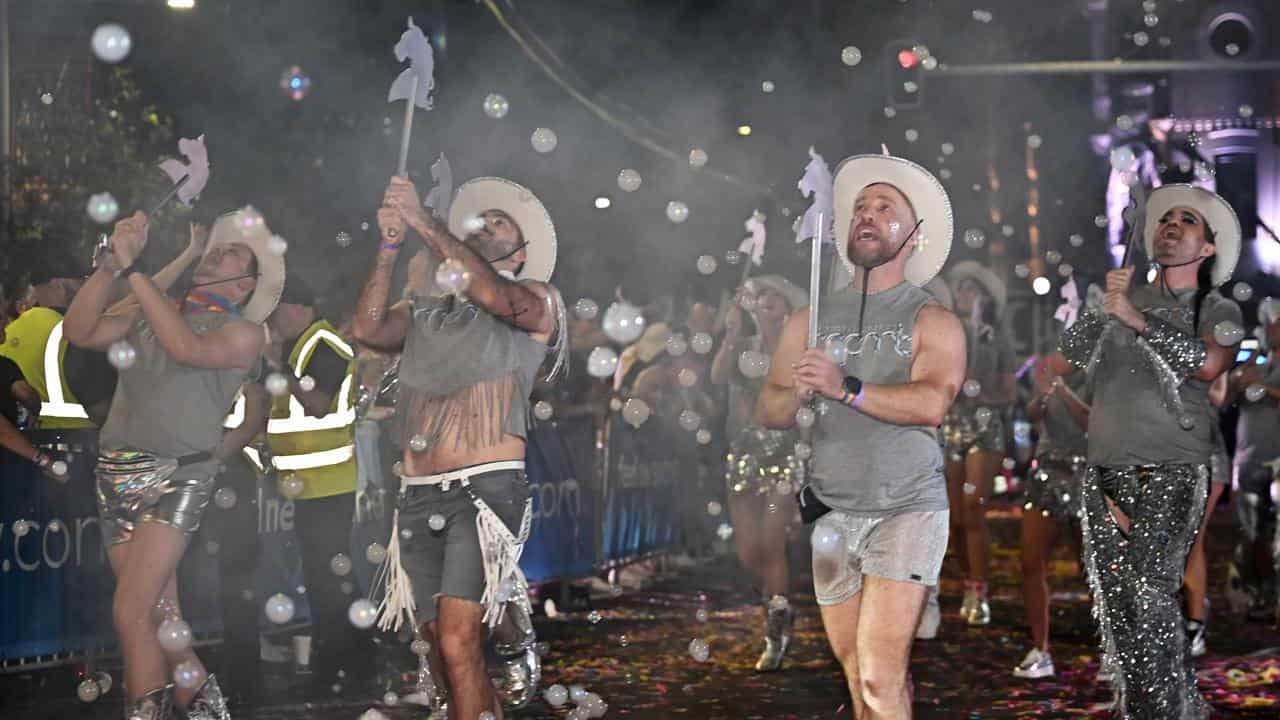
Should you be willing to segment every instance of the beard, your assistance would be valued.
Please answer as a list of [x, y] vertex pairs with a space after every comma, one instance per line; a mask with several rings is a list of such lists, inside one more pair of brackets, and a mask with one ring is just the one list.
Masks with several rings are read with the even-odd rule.
[[850, 261], [856, 266], [867, 269], [875, 268], [888, 262], [893, 259], [893, 249], [887, 241], [879, 240], [872, 246], [864, 245], [860, 247], [856, 241], [850, 241], [846, 250]]

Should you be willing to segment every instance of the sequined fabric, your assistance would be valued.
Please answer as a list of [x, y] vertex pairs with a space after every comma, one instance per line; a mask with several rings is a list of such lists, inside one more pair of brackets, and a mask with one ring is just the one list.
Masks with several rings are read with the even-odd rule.
[[1063, 332], [1059, 341], [1059, 349], [1069, 363], [1077, 368], [1092, 371], [1091, 365], [1096, 361], [1096, 353], [1102, 333], [1106, 327], [1106, 319], [1102, 314], [1094, 310], [1086, 310], [1074, 324]]
[[1004, 418], [1000, 410], [986, 407], [966, 407], [962, 408], [957, 405], [952, 407], [945, 418], [942, 428], [942, 434], [945, 444], [947, 458], [952, 461], [960, 461], [970, 453], [987, 452], [1003, 454], [1006, 448]]
[[[1084, 479], [1084, 514], [1082, 518], [1085, 566], [1094, 597], [1094, 613], [1101, 630], [1105, 666], [1114, 672], [1118, 716], [1133, 720], [1184, 720], [1208, 718], [1208, 707], [1197, 689], [1195, 672], [1184, 627], [1179, 596], [1185, 564], [1204, 511], [1209, 471], [1205, 465], [1168, 464], [1162, 465], [1088, 468]], [[1127, 533], [1108, 507], [1109, 498], [1129, 522]]]
[[1084, 456], [1060, 455], [1041, 455], [1038, 459], [1040, 467], [1027, 479], [1025, 511], [1037, 511], [1054, 518], [1075, 520], [1080, 515], [1082, 504], [1081, 484], [1086, 465]]
[[1148, 315], [1146, 328], [1141, 338], [1158, 354], [1180, 381], [1200, 368], [1206, 360], [1207, 350], [1203, 340], [1179, 329], [1167, 321], [1153, 315]]
[[731, 443], [730, 450], [726, 457], [726, 482], [730, 493], [740, 495], [789, 495], [805, 481], [805, 464], [792, 454], [797, 437], [795, 433], [757, 428], [745, 428]]

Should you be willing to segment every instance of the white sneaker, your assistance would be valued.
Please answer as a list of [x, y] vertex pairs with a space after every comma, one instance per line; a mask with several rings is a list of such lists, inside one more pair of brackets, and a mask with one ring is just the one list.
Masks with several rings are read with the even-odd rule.
[[938, 600], [938, 591], [936, 586], [929, 586], [927, 593], [926, 603], [915, 633], [915, 639], [932, 640], [937, 637], [941, 619], [941, 612]]
[[1013, 675], [1018, 678], [1029, 679], [1037, 679], [1055, 676], [1055, 670], [1051, 656], [1038, 648], [1033, 647], [1026, 655], [1020, 664], [1013, 669]]
[[1191, 657], [1196, 658], [1204, 656], [1207, 652], [1205, 637], [1206, 623], [1204, 622], [1189, 619], [1185, 621], [1185, 628], [1190, 640], [1190, 651]]

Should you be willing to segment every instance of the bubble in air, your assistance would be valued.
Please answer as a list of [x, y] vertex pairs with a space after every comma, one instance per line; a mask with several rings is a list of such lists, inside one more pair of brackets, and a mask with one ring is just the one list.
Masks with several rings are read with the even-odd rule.
[[712, 349], [713, 341], [709, 334], [705, 332], [698, 332], [692, 338], [690, 342], [693, 351], [697, 354], [707, 354]]
[[174, 682], [179, 687], [185, 689], [193, 689], [198, 687], [205, 681], [206, 675], [204, 668], [196, 661], [188, 660], [181, 662], [174, 668], [173, 675]]
[[1215, 324], [1213, 330], [1215, 341], [1220, 345], [1225, 347], [1232, 346], [1240, 342], [1244, 335], [1244, 330], [1240, 325], [1229, 320], [1224, 320]]
[[858, 65], [861, 61], [863, 56], [861, 50], [855, 46], [845, 46], [841, 52], [841, 60], [843, 64], [850, 67]]
[[216, 506], [224, 510], [231, 509], [236, 504], [237, 498], [237, 494], [234, 488], [225, 486], [219, 488], [215, 491], [213, 499]]
[[601, 346], [593, 349], [588, 357], [587, 366], [588, 374], [596, 378], [602, 379], [612, 377], [617, 368], [618, 360], [617, 352], [610, 348]]
[[716, 271], [718, 264], [716, 259], [710, 255], [702, 255], [697, 259], [696, 264], [697, 270], [704, 275], [710, 275]]
[[426, 438], [421, 435], [415, 435], [410, 438], [408, 445], [413, 452], [423, 452], [427, 447], [428, 443]]
[[345, 576], [351, 571], [351, 561], [349, 557], [343, 553], [337, 553], [331, 558], [330, 565], [331, 572], [338, 576]]
[[375, 542], [369, 544], [366, 549], [365, 553], [367, 561], [372, 564], [379, 565], [385, 561], [387, 554], [386, 548], [380, 543]]
[[352, 625], [359, 629], [368, 629], [373, 625], [377, 618], [377, 610], [373, 603], [369, 600], [364, 598], [360, 598], [351, 603], [348, 610], [348, 618]]
[[711, 442], [712, 438], [711, 432], [705, 428], [701, 428], [695, 434], [695, 440], [700, 445], [707, 445]]
[[967, 246], [973, 249], [978, 249], [983, 247], [985, 243], [985, 235], [982, 230], [975, 228], [970, 228], [964, 232], [964, 241]]
[[642, 177], [639, 172], [633, 169], [628, 168], [620, 171], [617, 180], [618, 187], [625, 192], [634, 192], [639, 189], [642, 183]]
[[157, 630], [157, 638], [159, 643], [164, 650], [171, 653], [180, 652], [190, 647], [192, 640], [192, 631], [188, 623], [180, 618], [168, 618], [161, 623]]
[[678, 419], [679, 425], [685, 430], [689, 432], [694, 432], [700, 427], [702, 420], [700, 414], [692, 410], [686, 409], [681, 412]]
[[699, 148], [693, 148], [689, 154], [689, 163], [692, 167], [699, 168], [705, 166], [709, 159], [707, 153], [703, 150]]
[[269, 597], [266, 602], [264, 610], [267, 617], [272, 623], [279, 624], [283, 624], [288, 622], [293, 618], [295, 611], [294, 601], [288, 596], [282, 593], [276, 593]]
[[446, 520], [444, 516], [440, 514], [432, 514], [428, 520], [428, 526], [432, 531], [437, 532], [443, 530], [446, 524]]
[[108, 23], [97, 26], [94, 31], [91, 38], [91, 46], [94, 54], [101, 61], [112, 64], [120, 62], [128, 56], [132, 47], [132, 41], [129, 32], [121, 25], [114, 23]]
[[104, 192], [91, 195], [87, 204], [87, 213], [94, 222], [101, 224], [107, 224], [115, 220], [119, 213], [119, 206], [117, 201], [111, 193]]
[[294, 473], [290, 473], [280, 479], [280, 492], [284, 497], [292, 499], [299, 497], [305, 489], [305, 482]]
[[1247, 302], [1253, 297], [1253, 289], [1247, 282], [1236, 282], [1232, 288], [1232, 297], [1238, 302]]
[[738, 366], [740, 371], [745, 378], [756, 379], [761, 378], [768, 374], [770, 362], [769, 357], [763, 353], [752, 350], [742, 352], [738, 359]]
[[483, 105], [483, 111], [489, 117], [495, 119], [500, 119], [504, 117], [508, 114], [510, 107], [508, 100], [502, 95], [497, 93], [490, 93], [484, 98]]
[[688, 219], [689, 209], [686, 204], [680, 201], [673, 200], [668, 203], [666, 209], [666, 215], [671, 222], [679, 224], [684, 222]]
[[130, 368], [136, 363], [137, 355], [135, 348], [126, 340], [122, 339], [113, 343], [109, 346], [107, 355], [109, 363], [116, 368], [122, 370]]
[[594, 301], [588, 298], [581, 298], [574, 304], [574, 311], [579, 319], [587, 321], [593, 320], [598, 315], [599, 309], [598, 304]]
[[688, 349], [688, 342], [682, 334], [677, 333], [668, 337], [665, 344], [667, 352], [674, 357], [678, 357], [684, 355]]
[[534, 405], [533, 412], [535, 418], [541, 421], [545, 421], [551, 418], [553, 414], [553, 409], [550, 403], [543, 401], [539, 401]]
[[77, 696], [80, 701], [86, 703], [91, 703], [97, 700], [101, 694], [101, 690], [95, 679], [91, 678], [86, 678], [77, 685]]
[[435, 273], [435, 284], [442, 290], [456, 295], [465, 292], [468, 288], [471, 281], [471, 275], [462, 262], [454, 258], [448, 258], [437, 266]]
[[981, 390], [981, 383], [975, 379], [967, 379], [962, 386], [962, 392], [966, 397], [973, 398], [980, 394]]
[[555, 132], [547, 128], [540, 127], [535, 130], [531, 137], [531, 143], [536, 152], [544, 154], [552, 152], [556, 147], [558, 143], [558, 139]]

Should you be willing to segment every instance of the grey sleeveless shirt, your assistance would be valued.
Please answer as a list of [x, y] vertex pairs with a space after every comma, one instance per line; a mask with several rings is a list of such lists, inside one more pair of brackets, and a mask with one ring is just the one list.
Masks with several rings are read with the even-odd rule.
[[[943, 471], [943, 457], [935, 427], [903, 426], [884, 422], [855, 409], [827, 401], [827, 410], [817, 417], [810, 482], [820, 500], [832, 507], [855, 515], [877, 517], [903, 513], [946, 510], [948, 506]], [[909, 383], [913, 356], [912, 340], [917, 313], [925, 305], [936, 301], [931, 294], [905, 281], [895, 287], [867, 296], [863, 336], [857, 335], [861, 294], [849, 287], [824, 299], [818, 315], [819, 348], [836, 342], [848, 349], [843, 371], [873, 385], [896, 385]]]
[[[201, 368], [178, 363], [163, 349], [147, 321], [136, 322], [126, 339], [136, 352], [136, 363], [119, 371], [118, 385], [100, 435], [100, 446], [105, 449], [137, 448], [164, 457], [173, 458], [216, 449], [223, 435], [223, 423], [246, 376], [241, 370]], [[244, 322], [239, 316], [226, 313], [191, 313], [185, 318], [197, 334], [207, 334], [232, 321]]]

